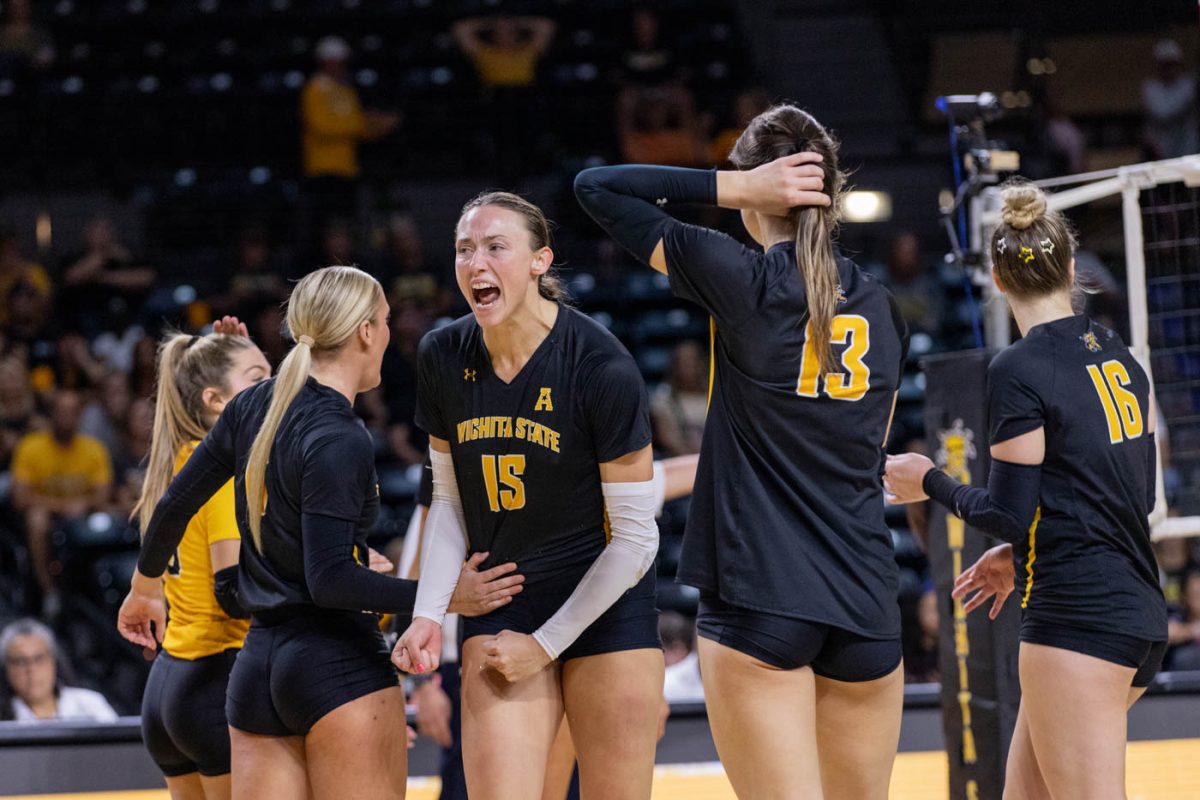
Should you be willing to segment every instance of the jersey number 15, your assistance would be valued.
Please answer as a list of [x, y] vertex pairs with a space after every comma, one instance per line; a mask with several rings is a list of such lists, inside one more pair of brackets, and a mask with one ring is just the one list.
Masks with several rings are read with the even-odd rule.
[[482, 473], [491, 512], [498, 512], [502, 510], [518, 510], [526, 505], [525, 492], [522, 478], [526, 465], [526, 456], [522, 454], [499, 455], [482, 455]]
[[1142, 435], [1144, 427], [1142, 413], [1136, 396], [1126, 388], [1131, 382], [1128, 371], [1120, 361], [1110, 360], [1098, 365], [1088, 365], [1087, 370], [1099, 397], [1106, 419], [1111, 443], [1115, 444], [1127, 439], [1134, 439]]
[[[831, 372], [824, 375], [824, 392], [831, 399], [850, 401], [862, 400], [869, 388], [870, 370], [863, 360], [870, 347], [868, 319], [858, 315], [838, 315], [833, 318], [831, 328], [831, 343], [847, 345], [840, 359], [845, 372]], [[796, 393], [802, 397], [815, 398], [819, 397], [819, 359], [812, 341], [810, 322], [806, 327], [800, 374], [798, 379]]]

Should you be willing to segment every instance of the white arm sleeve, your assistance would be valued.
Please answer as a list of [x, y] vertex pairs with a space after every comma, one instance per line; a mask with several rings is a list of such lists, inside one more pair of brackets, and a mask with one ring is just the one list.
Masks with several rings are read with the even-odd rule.
[[426, 518], [420, 570], [413, 615], [428, 618], [441, 625], [454, 592], [468, 549], [464, 516], [451, 455], [431, 449], [430, 455], [433, 472], [433, 487], [431, 504]]
[[658, 549], [658, 528], [655, 519], [655, 496], [653, 481], [626, 483], [602, 483], [602, 490], [611, 529], [611, 539], [562, 607], [534, 633], [534, 637], [552, 659], [556, 659], [590, 625], [628, 590], [638, 582], [652, 565]]

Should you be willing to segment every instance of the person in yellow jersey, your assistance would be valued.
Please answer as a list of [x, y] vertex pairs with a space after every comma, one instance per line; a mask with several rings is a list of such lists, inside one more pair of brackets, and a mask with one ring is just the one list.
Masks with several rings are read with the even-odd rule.
[[348, 65], [351, 54], [350, 46], [340, 37], [330, 36], [319, 40], [315, 50], [318, 69], [304, 87], [301, 100], [303, 167], [305, 190], [312, 212], [310, 227], [313, 231], [322, 231], [330, 219], [355, 216], [357, 183], [360, 176], [358, 148], [361, 141], [383, 138], [396, 129], [401, 117], [395, 113], [363, 109], [358, 93], [351, 81]]
[[[230, 742], [224, 708], [228, 676], [249, 628], [249, 616], [238, 602], [236, 577], [240, 540], [231, 479], [193, 517], [164, 577], [164, 592], [171, 612], [162, 649], [154, 662], [143, 698], [142, 725], [144, 742], [165, 777], [173, 800], [211, 800], [230, 797]], [[142, 530], [169, 483], [216, 420], [225, 404], [244, 388], [270, 377], [270, 364], [246, 334], [245, 326], [229, 318], [217, 324], [215, 333], [205, 336], [170, 334], [160, 343], [153, 440], [142, 493], [134, 512]]]

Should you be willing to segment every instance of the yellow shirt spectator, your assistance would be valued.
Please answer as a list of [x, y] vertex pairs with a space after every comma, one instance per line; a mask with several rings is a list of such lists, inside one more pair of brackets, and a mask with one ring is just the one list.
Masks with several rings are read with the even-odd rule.
[[305, 86], [302, 96], [304, 174], [308, 177], [331, 176], [355, 178], [359, 175], [357, 148], [359, 141], [367, 136], [367, 122], [356, 89], [319, 72]]
[[492, 87], [525, 87], [534, 83], [540, 52], [539, 48], [531, 42], [522, 46], [504, 49], [485, 45], [479, 45], [472, 55], [482, 83]]
[[38, 494], [59, 498], [73, 498], [83, 496], [98, 487], [112, 482], [112, 469], [109, 455], [101, 442], [85, 434], [76, 434], [68, 446], [63, 446], [48, 431], [28, 433], [18, 444], [13, 458], [12, 471], [14, 480], [28, 484]]
[[44, 299], [48, 300], [52, 294], [52, 283], [48, 274], [42, 266], [33, 262], [23, 261], [14, 268], [4, 270], [0, 270], [0, 325], [7, 325], [10, 317], [8, 299], [13, 288], [19, 283], [25, 283]]
[[[163, 647], [172, 656], [187, 660], [194, 660], [217, 654], [232, 648], [241, 648], [249, 626], [249, 620], [229, 618], [214, 597], [214, 580], [209, 546], [219, 541], [241, 539], [236, 518], [234, 483], [231, 479], [205, 503], [189, 523], [174, 558], [170, 562], [164, 578], [165, 595], [170, 609], [170, 614]], [[180, 449], [174, 464], [174, 473], [182, 468], [198, 444], [193, 442]]]

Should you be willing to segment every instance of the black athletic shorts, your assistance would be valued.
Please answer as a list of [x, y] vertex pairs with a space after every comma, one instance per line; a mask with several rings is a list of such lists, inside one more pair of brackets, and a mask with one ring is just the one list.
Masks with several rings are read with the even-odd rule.
[[1022, 621], [1020, 632], [1020, 641], [1078, 652], [1136, 670], [1131, 685], [1136, 688], [1146, 688], [1161, 669], [1167, 646], [1167, 641], [1151, 641], [1108, 631], [1087, 630], [1036, 620], [1026, 616]]
[[225, 696], [230, 674], [239, 651], [235, 648], [214, 655], [194, 660], [179, 659], [164, 651], [158, 654], [151, 669], [142, 701], [141, 724], [144, 742], [152, 758], [166, 777], [174, 777], [197, 772], [207, 777], [230, 773], [230, 741], [225, 709]]
[[[565, 603], [591, 565], [590, 562], [542, 571], [531, 563], [521, 564], [519, 570], [526, 578], [522, 592], [514, 596], [510, 603], [483, 616], [463, 619], [464, 641], [475, 636], [492, 636], [503, 630], [532, 634]], [[658, 632], [655, 573], [652, 566], [643, 578], [612, 605], [558, 657], [561, 661], [619, 651], [662, 647]]]
[[390, 653], [378, 627], [379, 618], [375, 615], [315, 608], [310, 606], [281, 609], [254, 615], [245, 643], [230, 678], [226, 706], [229, 724], [240, 730], [256, 734], [274, 736], [305, 735], [323, 716], [340, 706], [374, 692], [399, 685], [398, 674], [390, 661]]
[[736, 607], [721, 600], [717, 594], [702, 593], [697, 618], [697, 632], [700, 636], [737, 650], [775, 667], [787, 670], [810, 666], [816, 675], [844, 682], [864, 682], [884, 677], [896, 669], [902, 658], [901, 638], [879, 639], [871, 638], [826, 624]]

